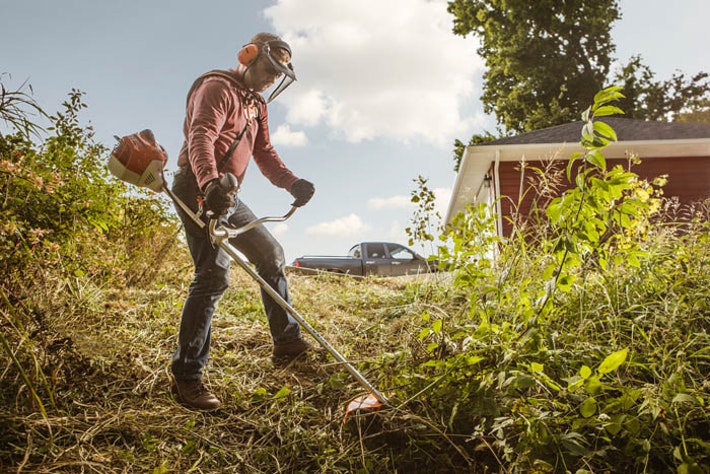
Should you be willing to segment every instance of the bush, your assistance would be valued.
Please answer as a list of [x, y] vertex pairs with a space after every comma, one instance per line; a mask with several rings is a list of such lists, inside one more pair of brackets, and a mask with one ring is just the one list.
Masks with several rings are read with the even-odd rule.
[[[87, 288], [133, 285], [152, 282], [171, 261], [167, 256], [176, 245], [177, 219], [169, 213], [166, 202], [142, 191], [130, 190], [109, 176], [106, 168], [107, 148], [94, 142], [92, 128], [79, 126], [79, 112], [86, 107], [79, 91], [72, 91], [61, 112], [49, 117], [24, 91], [10, 92], [2, 85], [3, 100], [0, 104], [0, 118], [13, 129], [11, 134], [0, 136], [0, 207], [3, 217], [0, 227], [0, 271], [4, 276], [0, 292], [0, 341], [11, 362], [1, 373], [3, 402], [26, 400], [27, 409], [45, 412], [45, 404], [53, 404], [53, 388], [61, 353], [72, 344], [71, 338], [61, 332], [53, 322], [73, 321], [78, 311], [85, 312], [96, 308], [87, 305]], [[30, 110], [50, 119], [49, 137], [41, 138], [42, 128], [33, 123]]]
[[[471, 454], [487, 451], [502, 472], [702, 472], [710, 461], [710, 446], [705, 435], [710, 429], [708, 360], [710, 292], [707, 288], [709, 224], [698, 219], [690, 227], [653, 224], [662, 204], [655, 186], [620, 168], [607, 170], [602, 150], [616, 134], [597, 117], [620, 112], [609, 103], [619, 97], [618, 89], [612, 87], [598, 94], [594, 105], [586, 113], [582, 141], [587, 153], [571, 158], [567, 177], [576, 176], [576, 187], [553, 200], [545, 211], [548, 221], [543, 234], [517, 234], [504, 243], [496, 240], [492, 219], [484, 206], [460, 216], [446, 235], [451, 244], [441, 248], [439, 258], [455, 268], [453, 293], [467, 300], [460, 315], [423, 315], [420, 338], [427, 354], [406, 378], [417, 382], [412, 390], [419, 395], [428, 418], [440, 420], [441, 426]], [[491, 243], [498, 247], [496, 258], [490, 258]]]

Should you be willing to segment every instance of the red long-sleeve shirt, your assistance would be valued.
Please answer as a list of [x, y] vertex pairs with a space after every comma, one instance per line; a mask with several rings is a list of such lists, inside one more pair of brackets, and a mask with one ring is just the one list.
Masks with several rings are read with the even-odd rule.
[[[201, 190], [210, 181], [223, 173], [230, 172], [235, 175], [241, 184], [252, 156], [263, 175], [276, 186], [288, 190], [298, 178], [287, 168], [270, 141], [268, 122], [268, 113], [266, 103], [258, 94], [252, 93], [221, 76], [208, 76], [194, 90], [188, 100], [183, 128], [185, 139], [178, 157], [178, 165], [183, 166], [189, 162]], [[230, 157], [218, 172], [217, 167], [238, 134], [246, 127], [245, 133]]]

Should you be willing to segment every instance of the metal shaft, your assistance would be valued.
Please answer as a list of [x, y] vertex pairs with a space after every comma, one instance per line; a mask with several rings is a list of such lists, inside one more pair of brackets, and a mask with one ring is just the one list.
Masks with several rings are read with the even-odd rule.
[[[387, 398], [378, 390], [342, 355], [314, 328], [277, 292], [242, 258], [226, 238], [223, 233], [213, 240], [243, 269], [254, 279], [275, 302], [287, 312], [323, 347], [339, 362], [344, 365], [347, 371], [365, 388], [373, 394], [378, 401], [384, 404], [388, 403]], [[163, 190], [200, 228], [205, 229], [205, 223], [184, 203], [164, 185]], [[283, 220], [289, 217], [294, 211], [294, 208], [282, 218], [265, 218], [260, 222]], [[235, 233], [243, 233], [241, 229], [254, 227], [253, 222], [239, 229], [233, 229]], [[210, 225], [210, 231], [214, 233], [214, 227]]]

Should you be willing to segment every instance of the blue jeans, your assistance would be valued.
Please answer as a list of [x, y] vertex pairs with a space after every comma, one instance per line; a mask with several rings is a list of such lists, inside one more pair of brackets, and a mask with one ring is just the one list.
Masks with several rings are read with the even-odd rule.
[[[200, 380], [209, 356], [211, 329], [211, 322], [218, 302], [229, 285], [229, 268], [231, 259], [223, 249], [212, 245], [206, 231], [201, 229], [178, 206], [177, 211], [185, 227], [186, 240], [196, 269], [182, 312], [177, 348], [172, 361], [172, 372], [176, 379], [183, 381]], [[241, 253], [254, 265], [257, 272], [285, 301], [290, 303], [287, 280], [284, 271], [285, 259], [282, 247], [264, 226], [260, 225], [230, 240], [230, 244]], [[296, 321], [262, 289], [262, 300], [274, 344], [286, 343], [301, 337], [300, 328]], [[199, 190], [194, 176], [187, 166], [176, 172], [172, 188], [174, 195], [194, 211], [198, 209], [197, 198]], [[228, 213], [228, 223], [234, 227], [241, 227], [257, 218], [244, 203], [240, 202]]]

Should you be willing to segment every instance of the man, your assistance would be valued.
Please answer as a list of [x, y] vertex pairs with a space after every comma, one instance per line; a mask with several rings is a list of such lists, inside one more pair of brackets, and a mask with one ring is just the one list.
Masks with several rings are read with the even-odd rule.
[[[293, 206], [304, 206], [314, 194], [314, 184], [297, 177], [287, 168], [270, 142], [268, 125], [267, 102], [260, 96], [281, 77], [281, 84], [271, 93], [270, 101], [296, 79], [291, 64], [291, 48], [277, 36], [267, 33], [258, 33], [238, 54], [239, 66], [223, 75], [207, 74], [198, 79], [189, 93], [183, 130], [185, 139], [178, 158], [179, 169], [174, 176], [173, 193], [194, 210], [198, 210], [198, 196], [202, 197], [204, 209], [216, 215], [223, 215], [232, 227], [240, 227], [257, 218], [243, 202], [236, 201], [219, 178], [226, 173], [233, 173], [240, 185], [252, 156], [262, 174], [276, 186], [289, 191], [295, 199]], [[206, 234], [178, 207], [178, 213], [185, 226], [187, 242], [195, 267], [195, 273], [182, 312], [177, 349], [172, 360], [173, 389], [181, 403], [196, 409], [216, 409], [222, 404], [204, 385], [201, 378], [209, 356], [212, 317], [218, 301], [229, 284], [229, 257], [220, 247], [215, 248]], [[229, 241], [253, 264], [261, 277], [285, 299], [289, 301], [288, 286], [284, 271], [285, 260], [282, 248], [264, 226], [259, 226]], [[311, 345], [303, 339], [297, 322], [262, 290], [262, 299], [274, 345], [273, 356], [277, 358], [293, 358], [310, 349]]]

